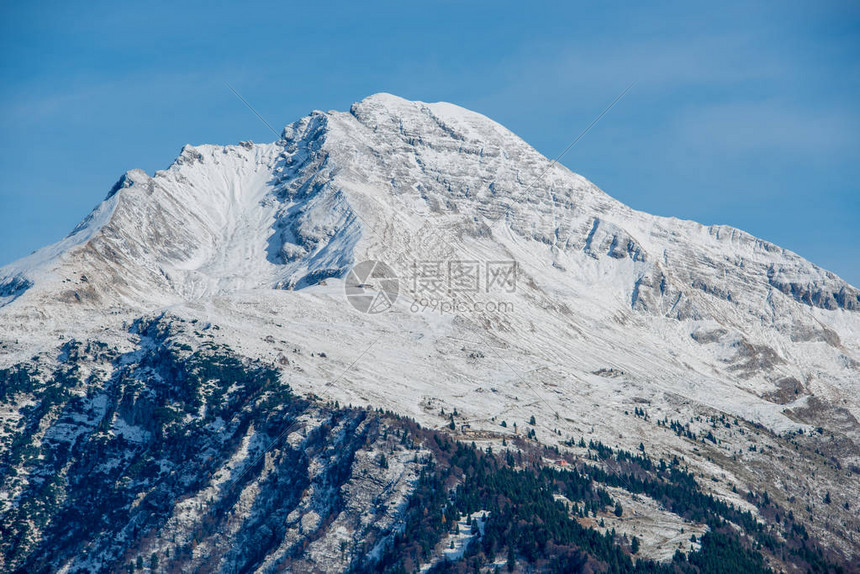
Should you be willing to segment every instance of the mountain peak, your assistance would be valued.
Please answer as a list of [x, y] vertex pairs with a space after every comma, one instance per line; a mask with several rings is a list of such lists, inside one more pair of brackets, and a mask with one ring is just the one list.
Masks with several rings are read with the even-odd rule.
[[387, 92], [379, 92], [365, 97], [357, 102], [353, 103], [352, 108], [367, 106], [379, 106], [386, 107], [390, 109], [394, 109], [398, 107], [410, 107], [421, 103], [415, 101], [409, 100]]
[[376, 130], [382, 125], [394, 126], [401, 134], [430, 136], [434, 133], [443, 136], [463, 140], [477, 141], [488, 138], [493, 139], [500, 135], [511, 136], [523, 143], [510, 132], [488, 117], [455, 104], [447, 102], [428, 103], [420, 101], [412, 101], [387, 93], [377, 93], [351, 105], [350, 113], [363, 124]]
[[[429, 223], [445, 233], [493, 242], [492, 250], [536, 249], [543, 260], [557, 270], [580, 270], [585, 278], [612, 277], [619, 297], [635, 309], [685, 318], [713, 316], [711, 296], [737, 302], [739, 292], [746, 292], [750, 310], [769, 300], [773, 291], [813, 308], [854, 310], [860, 307], [858, 291], [790, 252], [768, 248], [760, 240], [728, 228], [715, 235], [696, 223], [639, 214], [608, 196], [587, 180], [548, 160], [520, 138], [487, 117], [453, 104], [412, 101], [380, 92], [353, 104], [349, 112], [314, 112], [286, 127], [281, 140], [273, 144], [224, 146], [185, 146], [170, 168], [151, 177], [140, 170], [129, 171], [111, 189], [105, 201], [75, 229], [70, 240], [47, 249], [34, 259], [43, 270], [59, 263], [77, 265], [72, 254], [88, 244], [89, 261], [102, 261], [102, 268], [115, 267], [113, 276], [125, 276], [127, 264], [147, 270], [131, 276], [148, 277], [134, 292], [149, 294], [168, 287], [172, 297], [205, 296], [241, 287], [307, 287], [331, 277], [340, 277], [358, 257], [378, 256], [380, 230], [388, 228], [400, 256], [411, 243], [410, 234]], [[24, 261], [0, 271], [0, 275], [34, 277], [33, 266]], [[431, 241], [430, 250], [411, 257], [439, 258], [445, 245]], [[595, 276], [590, 268], [597, 261], [601, 271]], [[708, 268], [691, 263], [705, 258]], [[127, 187], [133, 192], [113, 197]]]
[[[574, 446], [574, 437], [683, 463], [720, 499], [752, 508], [746, 492], [774, 491], [767, 478], [801, 472], [818, 482], [785, 481], [780, 491], [797, 516], [845, 484], [845, 468], [859, 467], [860, 292], [797, 255], [734, 229], [648, 215], [623, 205], [486, 117], [452, 104], [414, 102], [379, 93], [353, 105], [349, 112], [315, 112], [289, 125], [276, 143], [185, 146], [171, 166], [150, 176], [130, 170], [74, 232], [59, 242], [0, 270], [0, 369], [23, 364], [13, 386], [34, 389], [28, 373], [57, 371], [57, 393], [73, 412], [24, 407], [2, 427], [26, 440], [4, 444], [67, 442], [61, 454], [33, 458], [66, 468], [62, 453], [73, 452], [79, 436], [121, 436], [123, 444], [142, 443], [175, 426], [212, 429], [221, 438], [238, 391], [251, 401], [247, 440], [230, 439], [220, 447], [223, 476], [246, 476], [235, 464], [245, 455], [258, 461], [258, 428], [287, 428], [265, 422], [271, 406], [283, 400], [230, 367], [241, 362], [219, 358], [223, 386], [213, 386], [213, 362], [188, 363], [188, 351], [225, 349], [266, 365], [260, 381], [286, 380], [296, 392], [315, 394], [334, 404], [366, 405], [415, 417], [421, 425], [502, 447], [507, 439], [541, 441], [541, 457], [555, 449], [594, 460], [593, 453]], [[827, 520], [809, 520], [810, 531], [852, 550], [850, 509], [834, 503]], [[99, 475], [89, 463], [71, 466], [109, 485], [127, 485], [132, 474]], [[416, 455], [384, 447], [392, 470]], [[16, 471], [20, 485], [53, 472], [30, 473], [23, 461]], [[136, 474], [171, 481], [180, 476], [150, 468]], [[219, 490], [217, 475], [198, 492], [203, 501]], [[53, 539], [35, 531], [30, 540], [66, 540], [62, 520]], [[669, 561], [690, 531], [666, 547]], [[192, 370], [178, 376], [169, 356]], [[653, 508], [632, 497], [624, 508]], [[147, 540], [168, 539], [128, 526]], [[34, 398], [20, 394], [18, 405], [37, 405]], [[282, 515], [278, 524], [309, 524]], [[192, 528], [178, 546], [191, 549]], [[32, 482], [30, 492], [44, 492], [44, 482]], [[176, 505], [177, 516], [189, 516], [188, 506]], [[844, 499], [857, 500], [857, 481]]]

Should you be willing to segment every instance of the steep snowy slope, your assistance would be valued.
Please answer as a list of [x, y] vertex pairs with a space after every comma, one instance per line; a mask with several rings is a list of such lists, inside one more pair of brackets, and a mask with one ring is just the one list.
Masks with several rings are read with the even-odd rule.
[[[551, 162], [506, 129], [479, 114], [445, 103], [423, 104], [380, 93], [355, 104], [349, 112], [315, 112], [287, 127], [278, 143], [185, 147], [172, 166], [151, 176], [137, 170], [126, 174], [97, 208], [64, 240], [0, 270], [0, 368], [23, 363], [38, 355], [44, 365], [54, 365], [64, 340], [97, 340], [126, 353], [137, 343], [127, 329], [138, 317], [168, 314], [218, 327], [213, 339], [248, 357], [274, 365], [295, 389], [352, 404], [385, 407], [442, 430], [451, 423], [446, 413], [457, 412], [457, 434], [525, 432], [533, 415], [536, 440], [583, 454], [566, 441], [584, 436], [634, 451], [640, 444], [659, 457], [682, 456], [715, 494], [742, 506], [746, 490], [767, 490], [798, 515], [820, 505], [826, 491], [842, 493], [827, 523], [810, 522], [809, 529], [844, 554], [858, 553], [857, 514], [841, 503], [860, 498], [860, 291], [795, 254], [735, 229], [647, 215], [617, 202], [587, 180]], [[344, 294], [344, 279], [352, 265], [367, 260], [386, 262], [398, 277], [399, 293], [393, 307], [382, 313], [361, 313]], [[453, 285], [454, 273], [471, 268], [476, 282]], [[688, 426], [694, 440], [670, 427], [670, 420]], [[725, 427], [712, 416], [739, 421]], [[647, 408], [648, 418], [632, 414]]]
[[[678, 331], [672, 349], [694, 346], [693, 357], [707, 356], [727, 378], [759, 392], [790, 376], [812, 391], [838, 393], [851, 400], [858, 349], [858, 290], [800, 257], [734, 229], [650, 216], [623, 206], [580, 177], [550, 163], [513, 134], [484, 117], [449, 104], [419, 104], [380, 93], [353, 106], [351, 113], [316, 113], [288, 127], [275, 145], [186, 146], [172, 167], [151, 177], [134, 170], [121, 179], [106, 199], [68, 238], [2, 270], [5, 324], [32, 331], [28, 317], [38, 317], [47, 343], [72, 325], [103, 327], [105, 313], [136, 313], [258, 289], [302, 289], [345, 274], [352, 263], [370, 258], [390, 263], [401, 278], [403, 290], [414, 287], [415, 262], [517, 261], [519, 276], [516, 297], [520, 312], [491, 317], [498, 321], [558, 322], [560, 313], [544, 311], [560, 306], [571, 308], [565, 329], [583, 330], [576, 322], [588, 317], [622, 340], [636, 341], [625, 325], [631, 321], [665, 341], [664, 330]], [[25, 356], [32, 351], [28, 336], [15, 336]], [[456, 294], [469, 302], [486, 288], [466, 290]], [[412, 298], [444, 298], [449, 294], [417, 292]], [[856, 417], [860, 412], [854, 400], [844, 406]], [[329, 310], [336, 315], [345, 310], [339, 305]]]

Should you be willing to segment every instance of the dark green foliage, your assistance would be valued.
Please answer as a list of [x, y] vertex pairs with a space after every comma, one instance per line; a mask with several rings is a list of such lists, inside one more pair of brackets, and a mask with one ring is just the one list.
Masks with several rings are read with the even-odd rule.
[[0, 370], [0, 403], [6, 403], [17, 394], [27, 394], [31, 393], [38, 387], [39, 383], [36, 370], [32, 367], [22, 365]]
[[717, 531], [712, 531], [705, 534], [702, 538], [701, 551], [690, 554], [687, 560], [690, 565], [696, 567], [699, 571], [717, 574], [735, 574], [741, 572], [751, 574], [767, 573], [771, 570], [766, 567], [762, 555], [743, 546], [738, 539], [737, 534], [731, 531], [729, 527], [724, 527]]
[[[577, 571], [589, 563], [596, 567], [601, 564], [613, 571], [654, 571], [659, 566], [647, 560], [634, 563], [612, 534], [604, 534], [583, 526], [569, 514], [567, 505], [554, 499], [553, 493], [563, 494], [567, 499], [585, 504], [589, 509], [604, 511], [612, 502], [608, 494], [594, 484], [593, 480], [576, 470], [562, 470], [532, 466], [522, 469], [512, 468], [515, 458], [509, 451], [503, 457], [491, 455], [472, 447], [435, 436], [432, 444], [437, 446], [437, 464], [422, 475], [407, 512], [405, 528], [379, 562], [367, 562], [354, 565], [354, 572], [408, 572], [429, 559], [432, 551], [450, 525], [464, 515], [488, 512], [483, 536], [469, 548], [469, 555], [478, 557], [484, 565], [497, 554], [508, 555], [509, 570], [517, 558], [552, 573]], [[446, 564], [440, 571], [466, 571], [467, 560], [454, 565]], [[450, 498], [444, 495], [446, 485], [453, 480], [459, 482]]]
[[[677, 460], [655, 463], [646, 455], [614, 450], [596, 441], [589, 444], [596, 460], [613, 462], [620, 470], [611, 473], [597, 466], [558, 470], [533, 464], [517, 469], [523, 462], [522, 452], [494, 455], [434, 435], [431, 444], [435, 446], [437, 464], [423, 474], [413, 497], [404, 532], [396, 537], [380, 561], [355, 564], [353, 572], [409, 572], [430, 557], [432, 549], [455, 519], [480, 511], [489, 511], [483, 537], [468, 548], [467, 556], [479, 557], [484, 565], [500, 554], [508, 557], [509, 568], [518, 559], [543, 572], [575, 572], [586, 568], [611, 572], [769, 572], [762, 555], [754, 545], [817, 572], [836, 568], [807, 537], [801, 525], [792, 524], [789, 532], [797, 532], [781, 543], [748, 512], [743, 512], [701, 491], [692, 475], [681, 468]], [[624, 516], [621, 504], [612, 500], [599, 484], [606, 484], [651, 497], [672, 511], [692, 521], [707, 523], [712, 530], [701, 538], [701, 548], [688, 556], [680, 551], [671, 565], [662, 565], [646, 560], [632, 560], [630, 555], [639, 553], [641, 541], [634, 536], [626, 552], [612, 530], [605, 535], [583, 526], [570, 516], [567, 505], [553, 499], [554, 492], [580, 505], [585, 516], [611, 507], [617, 516]], [[442, 564], [433, 571], [467, 572], [469, 560]], [[755, 541], [751, 546], [727, 521], [737, 524]], [[448, 497], [442, 493], [453, 483], [457, 484]]]
[[[87, 380], [86, 393], [73, 395], [70, 390], [82, 387], [75, 360], [113, 357], [100, 344], [71, 342], [64, 346], [61, 368], [46, 376], [26, 366], [0, 372], [2, 397], [11, 401], [24, 392], [38, 397], [34, 405], [22, 408], [24, 427], [14, 434], [7, 456], [0, 463], [0, 476], [10, 475], [18, 465], [30, 466], [30, 477], [21, 496], [22, 503], [0, 517], [0, 550], [7, 565], [25, 562], [22, 571], [38, 572], [50, 570], [46, 559], [78, 553], [81, 541], [115, 536], [112, 530], [132, 521], [151, 524], [169, 515], [169, 505], [186, 492], [192, 492], [228, 458], [252, 422], [264, 431], [270, 427], [276, 435], [308, 403], [294, 400], [288, 386], [280, 384], [276, 372], [261, 365], [245, 364], [229, 354], [209, 349], [181, 356], [179, 346], [172, 344], [162, 322], [138, 326], [149, 350], [139, 363], [114, 356], [114, 375], [106, 380]], [[50, 413], [55, 419], [39, 448], [32, 446], [32, 435]], [[41, 530], [43, 542], [28, 550], [32, 524]], [[133, 439], [116, 430], [115, 419], [137, 430]], [[59, 429], [58, 437], [75, 428], [74, 441], [53, 438], [53, 429]], [[180, 480], [181, 474], [164, 473], [163, 469], [186, 469], [191, 481]], [[222, 416], [223, 430], [206, 425], [213, 418]], [[132, 512], [129, 503], [143, 492], [149, 492]], [[207, 417], [198, 416], [202, 399], [207, 401]], [[266, 409], [248, 408], [256, 402], [268, 405]], [[140, 569], [143, 565], [137, 561], [127, 564]], [[136, 525], [130, 534], [141, 534]], [[267, 404], [274, 397], [278, 404]]]
[[[287, 517], [309, 485], [307, 471], [309, 452], [324, 451], [332, 458], [323, 483], [332, 487], [331, 511], [338, 510], [338, 487], [350, 478], [354, 452], [382, 435], [389, 446], [430, 449], [433, 458], [420, 455], [422, 469], [402, 516], [404, 520], [378, 561], [368, 559], [359, 547], [351, 568], [356, 572], [411, 572], [429, 559], [434, 548], [461, 518], [469, 516], [476, 532], [479, 513], [488, 513], [482, 536], [476, 537], [461, 561], [440, 564], [433, 571], [468, 572], [487, 566], [495, 557], [507, 557], [509, 571], [519, 566], [546, 572], [767, 572], [762, 551], [812, 572], [836, 570], [792, 513], [780, 510], [765, 493], [749, 496], [767, 518], [784, 526], [784, 537], [752, 516], [703, 492], [679, 461], [651, 460], [641, 448], [632, 454], [591, 440], [586, 462], [569, 459], [565, 470], [543, 466], [543, 459], [565, 456], [516, 437], [516, 450], [497, 453], [461, 443], [392, 414], [320, 404], [313, 399], [298, 399], [269, 366], [247, 363], [215, 345], [194, 350], [172, 340], [163, 320], [136, 326], [148, 349], [140, 363], [109, 355], [107, 350], [71, 341], [64, 349], [67, 361], [56, 373], [45, 375], [24, 367], [0, 371], [0, 402], [31, 393], [39, 399], [23, 410], [24, 424], [13, 436], [8, 459], [0, 462], [0, 476], [6, 481], [22, 463], [39, 480], [31, 480], [21, 498], [21, 507], [0, 517], [0, 549], [7, 564], [20, 564], [19, 571], [48, 572], [54, 557], [79, 555], [85, 543], [102, 544], [122, 531], [134, 542], [163, 527], [176, 501], [197, 491], [235, 453], [251, 424], [265, 441], [277, 445], [269, 461], [274, 470], [259, 482], [260, 493], [232, 552], [237, 562], [252, 571], [269, 549], [284, 540]], [[607, 494], [608, 486], [647, 496], [687, 520], [708, 524], [710, 531], [701, 538], [701, 550], [686, 555], [680, 551], [669, 566], [631, 558], [641, 550], [638, 537], [630, 541], [586, 526], [577, 519], [611, 511], [623, 518], [622, 505]], [[196, 541], [217, 536], [245, 484], [262, 476], [263, 463], [260, 458], [226, 484], [216, 500], [201, 504], [202, 523], [192, 535]], [[88, 351], [113, 361], [114, 374], [107, 380], [87, 385], [85, 398], [74, 361]], [[311, 408], [328, 421], [308, 435], [302, 448], [289, 448], [278, 442]], [[45, 440], [38, 449], [31, 439], [49, 414], [56, 422], [82, 431], [73, 441]], [[146, 552], [148, 569], [181, 570], [191, 554], [191, 546], [165, 555]], [[117, 558], [109, 569], [144, 568], [143, 556], [131, 554]], [[128, 437], [111, 425], [117, 419], [147, 432]], [[42, 529], [42, 539], [29, 551], [26, 546], [31, 523]], [[378, 467], [388, 468], [387, 450], [376, 455]], [[672, 428], [685, 437], [690, 430], [673, 421]], [[333, 437], [328, 431], [340, 423], [344, 431]], [[647, 420], [648, 414], [637, 407], [635, 415]], [[352, 548], [340, 546], [342, 557]], [[367, 511], [379, 512], [382, 502]], [[64, 474], [49, 471], [65, 467]]]

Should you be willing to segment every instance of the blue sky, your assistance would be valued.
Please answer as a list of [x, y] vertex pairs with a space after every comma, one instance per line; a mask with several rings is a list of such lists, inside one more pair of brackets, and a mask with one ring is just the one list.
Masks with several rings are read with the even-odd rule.
[[562, 161], [632, 207], [652, 213], [736, 226], [794, 251], [860, 286], [860, 6], [855, 2], [659, 2], [631, 7], [625, 3], [457, 2], [204, 3], [185, 1], [135, 5], [120, 3], [0, 3], [0, 265], [64, 236], [106, 193], [123, 172], [134, 167], [151, 172], [168, 166], [184, 144], [272, 141], [274, 136], [224, 86], [229, 81], [277, 129], [314, 109], [346, 109], [354, 101], [381, 90], [424, 101], [450, 101], [479, 111], [507, 126], [549, 157], [555, 157], [632, 81], [637, 85]]

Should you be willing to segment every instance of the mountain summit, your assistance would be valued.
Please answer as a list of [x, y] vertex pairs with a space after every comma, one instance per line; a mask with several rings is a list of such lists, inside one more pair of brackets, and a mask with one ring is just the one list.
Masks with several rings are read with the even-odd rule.
[[[589, 181], [544, 157], [517, 136], [485, 116], [448, 103], [421, 103], [379, 93], [353, 105], [348, 112], [315, 112], [287, 126], [276, 143], [185, 146], [171, 166], [151, 176], [137, 169], [124, 174], [95, 209], [64, 239], [0, 270], [0, 367], [7, 378], [23, 372], [43, 382], [4, 393], [4, 458], [19, 444], [64, 443], [70, 467], [85, 441], [122, 436], [127, 443], [147, 444], [159, 435], [148, 419], [173, 405], [158, 393], [144, 400], [154, 372], [162, 385], [183, 368], [163, 362], [168, 342], [195, 354], [219, 348], [272, 369], [262, 378], [279, 378], [295, 391], [340, 404], [377, 407], [413, 418], [423, 426], [495, 448], [514, 436], [585, 458], [589, 441], [681, 461], [715, 499], [749, 510], [765, 523], [774, 513], [753, 494], [766, 491], [785, 512], [806, 516], [839, 491], [840, 504], [827, 504], [828, 520], [810, 520], [804, 526], [836, 557], [859, 556], [855, 502], [860, 498], [860, 291], [800, 256], [736, 229], [644, 214], [617, 202]], [[39, 557], [40, 564], [113, 569], [129, 553], [166, 551], [130, 526], [121, 542], [91, 546], [100, 559]], [[46, 463], [19, 457], [4, 463], [18, 474], [4, 486], [0, 509], [9, 518]], [[291, 535], [283, 532], [257, 556], [222, 555], [220, 564], [274, 569]], [[50, 373], [73, 373], [82, 382], [34, 419], [26, 405], [43, 404]], [[227, 414], [205, 419], [231, 392], [209, 395], [202, 393], [176, 421], [228, 424]], [[242, 427], [219, 471], [233, 474], [257, 436], [253, 425]], [[47, 525], [5, 555], [10, 564], [25, 564]], [[337, 550], [306, 558], [324, 570], [341, 568]], [[646, 552], [657, 560], [674, 554], [651, 530]], [[192, 519], [171, 502], [170, 527], [182, 531]], [[407, 500], [416, 469], [403, 467], [397, 486]], [[197, 497], [216, 496], [216, 475], [194, 486]], [[344, 565], [361, 552], [349, 544], [339, 548]], [[318, 519], [319, 541], [331, 534]], [[150, 381], [131, 392], [130, 380]], [[386, 530], [403, 517], [393, 511]]]
[[697, 290], [756, 311], [782, 302], [769, 302], [774, 289], [802, 304], [827, 310], [860, 308], [860, 292], [833, 275], [787, 251], [735, 229], [650, 216], [624, 206], [581, 177], [549, 161], [509, 131], [481, 115], [450, 104], [413, 102], [379, 93], [353, 105], [349, 112], [316, 112], [286, 127], [278, 143], [258, 145], [245, 141], [236, 146], [185, 146], [173, 165], [151, 177], [138, 169], [126, 173], [104, 200], [66, 239], [0, 270], [5, 304], [31, 287], [38, 289], [65, 266], [88, 275], [88, 289], [67, 289], [61, 296], [94, 306], [125, 305], [144, 308], [162, 299], [179, 302], [242, 289], [264, 287], [303, 288], [330, 277], [342, 277], [357, 257], [392, 257], [385, 250], [403, 251], [401, 233], [411, 237], [422, 225], [459, 238], [465, 233], [497, 245], [541, 243], [556, 269], [608, 272], [631, 307], [688, 319], [708, 314]]

